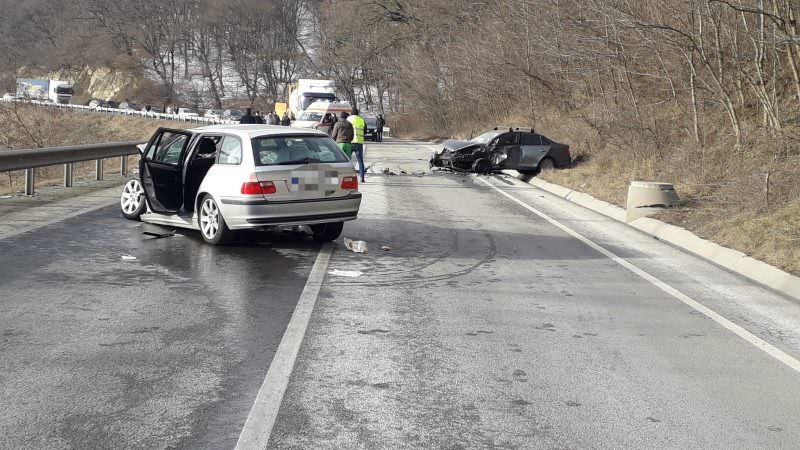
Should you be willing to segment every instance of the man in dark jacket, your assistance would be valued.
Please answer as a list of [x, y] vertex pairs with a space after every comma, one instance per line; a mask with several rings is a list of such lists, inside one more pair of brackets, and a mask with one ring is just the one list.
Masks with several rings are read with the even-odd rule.
[[291, 121], [289, 117], [288, 112], [284, 112], [284, 113], [281, 119], [281, 125], [284, 126], [289, 126], [291, 125]]
[[255, 117], [252, 116], [252, 110], [251, 108], [247, 108], [244, 115], [240, 118], [240, 124], [255, 124], [257, 123]]
[[352, 124], [346, 120], [349, 115], [347, 112], [341, 112], [339, 121], [334, 126], [331, 136], [350, 160], [352, 152], [351, 142], [354, 136], [354, 130]]
[[382, 142], [383, 138], [383, 129], [385, 125], [385, 120], [382, 115], [383, 114], [379, 114], [376, 120], [376, 137], [378, 142]]

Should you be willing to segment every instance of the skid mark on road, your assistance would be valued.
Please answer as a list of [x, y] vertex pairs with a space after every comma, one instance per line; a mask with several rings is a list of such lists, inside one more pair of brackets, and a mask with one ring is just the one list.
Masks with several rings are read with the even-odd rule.
[[616, 263], [702, 314], [797, 372], [800, 373], [800, 361], [758, 337], [714, 311], [633, 264], [544, 213], [508, 193], [486, 180], [479, 177], [478, 180], [527, 210], [547, 221], [556, 227], [612, 260]]

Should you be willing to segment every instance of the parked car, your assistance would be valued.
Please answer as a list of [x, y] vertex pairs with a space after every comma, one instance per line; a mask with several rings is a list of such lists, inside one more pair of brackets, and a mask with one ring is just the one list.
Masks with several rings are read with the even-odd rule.
[[211, 119], [218, 120], [222, 117], [222, 110], [214, 109], [207, 109], [204, 114], [203, 117]]
[[444, 142], [442, 151], [434, 154], [429, 164], [434, 167], [446, 167], [458, 170], [485, 173], [506, 169], [513, 169], [525, 174], [535, 174], [542, 170], [570, 167], [571, 163], [570, 149], [568, 145], [555, 142], [544, 136], [536, 133], [530, 128], [496, 127], [492, 130], [468, 141], [451, 140]]
[[178, 108], [177, 113], [178, 116], [185, 117], [199, 117], [198, 113], [192, 109], [188, 108]]
[[[142, 107], [140, 111], [143, 115], [154, 114], [158, 114], [163, 113], [163, 109], [161, 107], [149, 105], [146, 105], [147, 106]], [[148, 111], [148, 106], [149, 106], [149, 110]]]
[[376, 125], [377, 121], [377, 117], [364, 117], [365, 125], [365, 139], [370, 141], [377, 142], [378, 138], [377, 127]]
[[239, 110], [232, 109], [228, 109], [228, 110], [223, 111], [222, 116], [223, 119], [228, 120], [232, 120], [239, 121], [243, 115], [243, 112]]
[[139, 105], [138, 105], [134, 102], [133, 102], [126, 101], [119, 104], [119, 109], [125, 110], [128, 111], [136, 111], [140, 109]]
[[109, 108], [111, 108], [118, 109], [120, 106], [119, 102], [113, 101], [107, 101], [105, 106]]
[[328, 135], [320, 131], [250, 125], [215, 125], [187, 130], [159, 128], [142, 151], [138, 176], [125, 184], [120, 200], [121, 214], [128, 219], [169, 226], [199, 230], [203, 240], [211, 244], [221, 244], [231, 240], [236, 230], [303, 225], [309, 226], [315, 240], [326, 241], [337, 239], [343, 228], [343, 222], [357, 219], [361, 199], [355, 169], [348, 158]]
[[108, 106], [108, 102], [102, 99], [91, 99], [87, 105], [91, 108], [95, 108], [106, 107]]

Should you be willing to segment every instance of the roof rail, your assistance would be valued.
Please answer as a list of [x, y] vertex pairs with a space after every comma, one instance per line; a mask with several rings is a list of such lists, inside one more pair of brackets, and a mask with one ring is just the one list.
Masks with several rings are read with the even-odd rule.
[[507, 130], [510, 132], [516, 131], [523, 132], [534, 132], [534, 128], [532, 127], [521, 127], [499, 126], [495, 126], [493, 131], [503, 131]]

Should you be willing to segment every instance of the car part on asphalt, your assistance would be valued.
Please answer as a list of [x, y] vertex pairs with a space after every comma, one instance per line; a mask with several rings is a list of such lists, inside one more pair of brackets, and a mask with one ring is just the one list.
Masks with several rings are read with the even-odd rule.
[[364, 241], [354, 241], [345, 237], [344, 241], [345, 247], [349, 250], [355, 253], [367, 253], [368, 251], [367, 243]]

